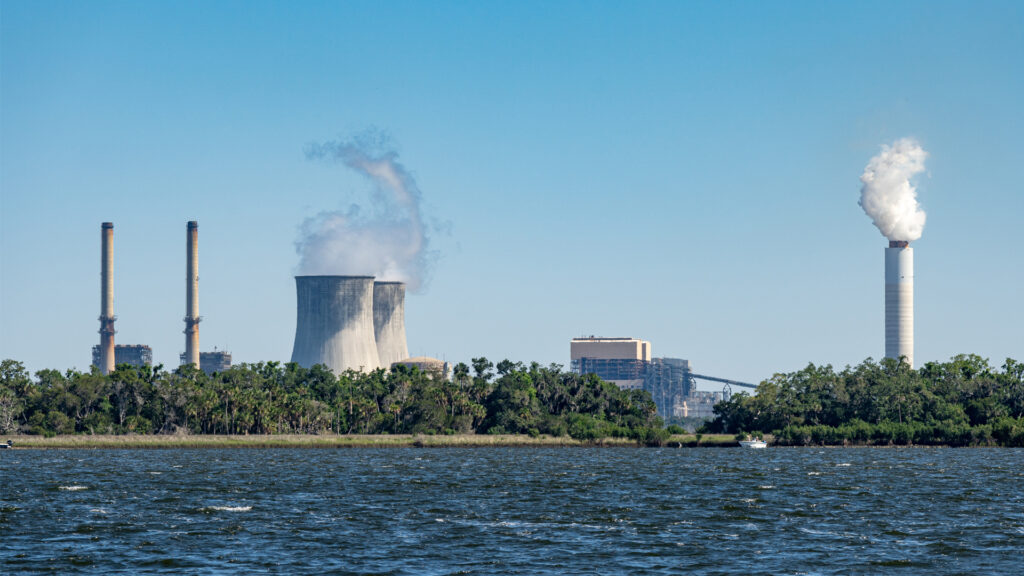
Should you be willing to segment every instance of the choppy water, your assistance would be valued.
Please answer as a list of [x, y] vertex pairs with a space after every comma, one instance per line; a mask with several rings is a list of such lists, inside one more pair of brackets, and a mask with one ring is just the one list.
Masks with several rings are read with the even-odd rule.
[[237, 449], [0, 451], [0, 573], [126, 573], [453, 574], [1020, 574], [1024, 565], [1024, 449], [847, 448], [843, 449], [771, 448], [765, 451], [709, 449], [449, 448], [445, 449]]

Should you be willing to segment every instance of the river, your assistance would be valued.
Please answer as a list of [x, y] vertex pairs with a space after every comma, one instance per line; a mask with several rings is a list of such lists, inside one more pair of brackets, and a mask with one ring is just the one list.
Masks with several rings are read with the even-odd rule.
[[1024, 449], [873, 448], [772, 448], [767, 449], [505, 448], [190, 449], [154, 450], [10, 450], [0, 452], [0, 573], [97, 574], [155, 572], [201, 574], [256, 573], [325, 574], [1020, 574], [1024, 559]]

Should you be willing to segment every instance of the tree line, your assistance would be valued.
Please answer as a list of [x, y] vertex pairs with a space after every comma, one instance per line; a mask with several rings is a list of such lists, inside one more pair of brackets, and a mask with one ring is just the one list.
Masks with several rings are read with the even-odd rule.
[[188, 364], [170, 372], [161, 368], [121, 365], [108, 375], [98, 372], [41, 370], [30, 376], [22, 363], [10, 359], [0, 362], [0, 433], [54, 434], [275, 434], [279, 433], [438, 434], [470, 433], [550, 435], [590, 440], [606, 437], [629, 437], [645, 444], [662, 444], [668, 436], [648, 391], [623, 390], [594, 376], [565, 372], [560, 365], [523, 364], [506, 360], [494, 364], [485, 358], [474, 358], [471, 365], [457, 364], [450, 379], [434, 372], [398, 365], [388, 371], [381, 369], [368, 373], [349, 371], [336, 375], [321, 364], [307, 369], [293, 363], [266, 362], [238, 365], [210, 376]]
[[792, 445], [829, 444], [915, 444], [1024, 446], [1024, 364], [1008, 358], [999, 371], [978, 355], [957, 355], [948, 362], [930, 362], [915, 371], [905, 362], [887, 359], [876, 362], [869, 358], [857, 366], [837, 372], [830, 366], [810, 365], [796, 372], [775, 375], [758, 386], [753, 396], [742, 392], [715, 406], [715, 417], [703, 430], [712, 433], [773, 433], [776, 443]]

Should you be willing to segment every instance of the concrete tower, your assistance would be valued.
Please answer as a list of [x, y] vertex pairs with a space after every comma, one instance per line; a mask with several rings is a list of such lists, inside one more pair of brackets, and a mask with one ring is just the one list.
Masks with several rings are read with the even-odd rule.
[[914, 323], [913, 300], [913, 250], [906, 241], [891, 241], [885, 253], [885, 356], [894, 359], [905, 357], [910, 367], [914, 367]]
[[296, 276], [297, 300], [297, 317], [296, 332], [291, 361], [308, 368], [316, 364], [324, 364], [337, 374], [348, 369], [370, 371], [377, 369], [380, 365], [374, 333], [373, 306], [374, 283], [372, 276]]
[[200, 369], [199, 336], [199, 330], [198, 326], [201, 320], [198, 308], [198, 227], [197, 221], [189, 221], [187, 225], [187, 259], [186, 282], [186, 314], [184, 319], [185, 325], [185, 352], [183, 364], [190, 364]]
[[403, 282], [384, 282], [378, 281], [373, 284], [373, 317], [375, 338], [378, 355], [381, 366], [388, 368], [391, 364], [409, 358], [405, 329], [404, 314], [404, 303], [406, 287]]
[[113, 224], [109, 222], [103, 222], [101, 228], [101, 313], [99, 317], [100, 325], [100, 360], [99, 367], [103, 374], [108, 374], [115, 369], [115, 344], [114, 340], [115, 330], [114, 326], [115, 320], [113, 305]]

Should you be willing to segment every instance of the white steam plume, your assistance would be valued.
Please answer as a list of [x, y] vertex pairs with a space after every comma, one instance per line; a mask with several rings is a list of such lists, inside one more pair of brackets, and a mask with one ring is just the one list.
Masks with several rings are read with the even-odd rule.
[[862, 183], [860, 205], [885, 237], [894, 241], [914, 241], [921, 237], [927, 216], [917, 202], [915, 188], [910, 179], [926, 169], [924, 165], [927, 154], [915, 140], [908, 138], [898, 139], [892, 146], [883, 145], [881, 152], [870, 160], [860, 179]]
[[363, 216], [359, 206], [354, 205], [346, 211], [326, 211], [305, 220], [301, 228], [301, 237], [295, 244], [300, 257], [299, 275], [371, 275], [382, 281], [404, 281], [411, 292], [419, 291], [425, 284], [434, 254], [428, 250], [428, 239], [420, 205], [421, 195], [414, 179], [398, 160], [398, 154], [389, 147], [385, 138], [377, 134], [370, 134], [353, 140], [309, 145], [306, 151], [307, 158], [337, 161], [368, 178], [373, 183], [372, 198], [376, 210], [368, 216]]

